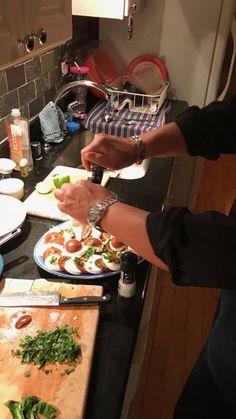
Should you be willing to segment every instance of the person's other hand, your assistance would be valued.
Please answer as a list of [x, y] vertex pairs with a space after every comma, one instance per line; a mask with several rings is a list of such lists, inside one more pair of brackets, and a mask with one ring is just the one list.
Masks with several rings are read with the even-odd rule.
[[83, 225], [88, 223], [87, 218], [89, 209], [95, 204], [104, 200], [108, 198], [113, 198], [112, 194], [107, 189], [100, 185], [95, 184], [88, 180], [81, 180], [73, 184], [66, 183], [62, 185], [60, 189], [55, 190], [54, 195], [59, 201], [58, 206], [61, 211], [69, 215], [73, 218], [79, 221]]
[[95, 135], [92, 143], [82, 149], [81, 154], [82, 165], [84, 166], [86, 170], [91, 170], [91, 164], [95, 164], [105, 168], [109, 170], [115, 170], [130, 166], [137, 160], [138, 154], [138, 148], [136, 143], [133, 139], [115, 136], [101, 133]]

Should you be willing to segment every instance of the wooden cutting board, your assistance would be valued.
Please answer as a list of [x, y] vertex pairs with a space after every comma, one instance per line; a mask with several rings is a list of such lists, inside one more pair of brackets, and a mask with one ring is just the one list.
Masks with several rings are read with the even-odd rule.
[[[3, 405], [9, 399], [20, 401], [22, 397], [34, 395], [58, 408], [60, 412], [58, 419], [82, 419], [85, 406], [97, 327], [99, 318], [99, 306], [70, 308], [6, 308], [0, 307], [0, 419], [7, 419], [11, 418], [10, 410]], [[68, 375], [63, 372], [68, 365], [47, 364], [47, 369], [52, 369], [51, 373], [45, 374], [44, 370], [28, 364], [21, 364], [19, 358], [12, 357], [11, 350], [18, 348], [20, 340], [27, 335], [34, 336], [38, 330], [51, 330], [67, 324], [71, 327], [78, 327], [80, 337], [78, 341], [82, 350], [82, 358], [77, 361], [74, 372]], [[64, 296], [93, 295], [103, 295], [103, 290], [102, 286], [82, 285], [75, 285], [51, 282], [41, 279], [33, 281], [7, 279], [3, 292], [28, 291], [30, 286], [34, 290], [50, 290], [59, 289]], [[30, 314], [32, 318], [31, 324], [25, 328], [15, 329], [16, 320], [24, 314]], [[23, 375], [25, 371], [31, 371], [31, 376], [27, 378]]]
[[[41, 194], [34, 190], [28, 198], [24, 201], [24, 205], [28, 214], [57, 220], [64, 221], [71, 219], [69, 215], [62, 213], [58, 208], [58, 202], [54, 196], [54, 191], [47, 194]], [[44, 180], [52, 183], [52, 175], [56, 174], [63, 175], [69, 175], [72, 184], [79, 180], [83, 179], [87, 179], [91, 176], [91, 172], [81, 169], [74, 168], [65, 166], [56, 166]], [[105, 186], [111, 176], [117, 176], [116, 172], [105, 172], [103, 176], [102, 185]]]

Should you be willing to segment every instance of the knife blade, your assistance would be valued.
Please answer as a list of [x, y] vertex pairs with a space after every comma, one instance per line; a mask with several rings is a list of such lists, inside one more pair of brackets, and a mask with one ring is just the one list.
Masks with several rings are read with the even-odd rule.
[[0, 307], [54, 307], [77, 306], [83, 306], [100, 305], [110, 303], [112, 299], [110, 294], [106, 294], [102, 296], [90, 296], [67, 297], [63, 296], [57, 291], [49, 291], [45, 292], [41, 291], [32, 291], [28, 292], [6, 293], [0, 295]]

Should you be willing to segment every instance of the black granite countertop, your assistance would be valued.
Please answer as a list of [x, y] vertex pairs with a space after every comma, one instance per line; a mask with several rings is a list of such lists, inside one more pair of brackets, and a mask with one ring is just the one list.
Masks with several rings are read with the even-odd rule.
[[[117, 293], [119, 274], [99, 280], [99, 284], [104, 286], [104, 291], [112, 293], [112, 303], [102, 307], [98, 329], [87, 401], [87, 405], [84, 419], [119, 419], [133, 353], [134, 349], [143, 306], [150, 267], [144, 260], [139, 266], [137, 277], [137, 289], [135, 297], [131, 299], [120, 298]], [[134, 180], [111, 179], [107, 187], [117, 193], [122, 201], [147, 210], [160, 210], [166, 195], [170, 178], [173, 162], [171, 158], [159, 159], [152, 159], [146, 174], [143, 178]], [[48, 278], [49, 274], [37, 266], [33, 257], [33, 248], [38, 239], [51, 227], [59, 223], [58, 222], [28, 215], [22, 227], [21, 235], [1, 246], [0, 251], [4, 260], [4, 267], [3, 276], [17, 278], [37, 278], [41, 277]], [[35, 163], [35, 168], [25, 180], [25, 199], [32, 191], [36, 183], [44, 179], [54, 166], [61, 165], [77, 167], [79, 163], [80, 149], [86, 144], [88, 132], [84, 131], [67, 139], [63, 143], [55, 145], [48, 151], [44, 153], [43, 158]], [[186, 108], [186, 103], [177, 101], [173, 111], [167, 116], [170, 122], [176, 115]], [[58, 278], [50, 275], [50, 281]], [[90, 280], [85, 283], [96, 283]]]

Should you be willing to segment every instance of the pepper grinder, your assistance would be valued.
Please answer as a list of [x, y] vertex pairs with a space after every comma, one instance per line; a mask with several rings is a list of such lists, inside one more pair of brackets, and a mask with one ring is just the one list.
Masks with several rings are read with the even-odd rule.
[[121, 256], [121, 271], [120, 278], [118, 284], [118, 292], [121, 297], [129, 298], [134, 296], [136, 291], [136, 273], [138, 260], [138, 256], [134, 253], [129, 251], [124, 253]]
[[92, 168], [92, 174], [90, 178], [90, 179], [93, 183], [100, 184], [101, 184], [103, 176], [104, 170], [104, 168], [100, 166], [94, 164]]

